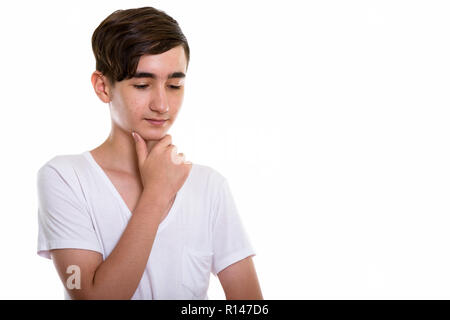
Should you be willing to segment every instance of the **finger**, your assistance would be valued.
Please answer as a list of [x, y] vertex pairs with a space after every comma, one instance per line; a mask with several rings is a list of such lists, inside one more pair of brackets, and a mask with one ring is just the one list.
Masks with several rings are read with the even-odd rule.
[[155, 147], [158, 146], [158, 148], [161, 147], [166, 147], [170, 146], [172, 142], [172, 138], [171, 135], [167, 134], [160, 140], [159, 141]]
[[133, 137], [135, 141], [135, 146], [138, 159], [139, 166], [140, 168], [142, 167], [144, 162], [148, 155], [148, 152], [146, 144], [143, 138], [136, 132], [132, 132]]
[[178, 155], [176, 151], [177, 151], [176, 147], [174, 146], [171, 151], [171, 160], [173, 163], [178, 165], [184, 161], [184, 155], [181, 157]]

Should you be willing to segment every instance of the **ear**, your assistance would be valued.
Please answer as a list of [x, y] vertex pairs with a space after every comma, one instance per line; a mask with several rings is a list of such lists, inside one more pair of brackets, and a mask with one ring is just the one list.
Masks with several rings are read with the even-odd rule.
[[102, 102], [107, 103], [111, 101], [112, 99], [112, 89], [108, 80], [107, 77], [97, 70], [92, 74], [91, 78], [91, 82], [93, 86], [95, 92]]

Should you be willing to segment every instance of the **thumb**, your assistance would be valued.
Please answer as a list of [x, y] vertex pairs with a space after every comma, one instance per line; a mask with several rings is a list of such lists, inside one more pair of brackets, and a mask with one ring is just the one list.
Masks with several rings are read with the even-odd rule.
[[135, 144], [138, 161], [139, 167], [142, 168], [144, 162], [147, 157], [148, 153], [147, 147], [144, 140], [138, 133], [133, 131], [132, 135], [135, 141]]

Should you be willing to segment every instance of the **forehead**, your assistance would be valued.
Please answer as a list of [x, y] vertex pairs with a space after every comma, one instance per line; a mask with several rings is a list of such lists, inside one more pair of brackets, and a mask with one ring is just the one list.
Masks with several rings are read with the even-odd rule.
[[167, 78], [168, 75], [177, 72], [186, 72], [186, 58], [184, 50], [182, 46], [178, 46], [163, 53], [155, 55], [144, 55], [140, 57], [137, 68], [136, 73], [142, 73], [146, 72], [155, 74], [159, 78]]

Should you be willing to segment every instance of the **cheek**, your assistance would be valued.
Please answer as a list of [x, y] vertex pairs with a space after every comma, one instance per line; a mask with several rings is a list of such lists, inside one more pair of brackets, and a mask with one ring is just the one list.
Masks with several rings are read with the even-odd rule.
[[174, 119], [176, 118], [178, 114], [181, 107], [181, 102], [179, 101], [174, 101], [174, 102], [170, 104], [169, 113], [171, 118]]
[[132, 119], [135, 119], [140, 118], [145, 114], [145, 110], [144, 110], [148, 102], [145, 98], [141, 97], [133, 97], [128, 100], [126, 104], [126, 111]]
[[182, 105], [184, 96], [182, 91], [180, 94], [174, 96], [170, 99], [169, 104], [171, 108], [171, 110], [170, 112], [172, 115], [177, 114]]

